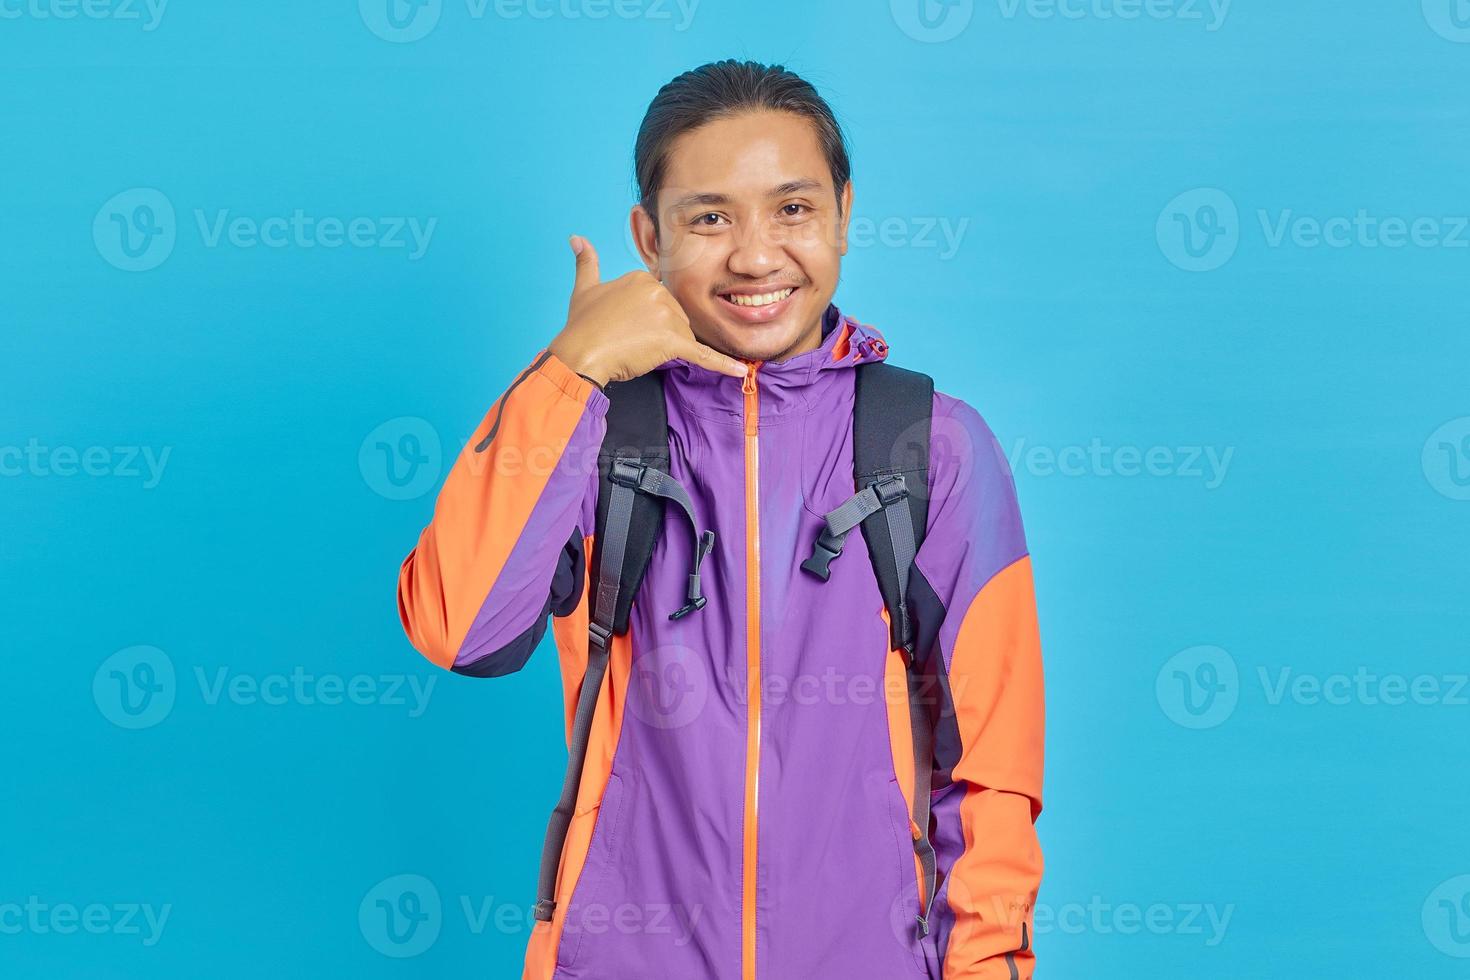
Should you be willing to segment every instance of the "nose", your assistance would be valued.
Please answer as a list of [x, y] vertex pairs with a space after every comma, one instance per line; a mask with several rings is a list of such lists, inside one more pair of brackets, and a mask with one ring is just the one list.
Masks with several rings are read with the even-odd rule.
[[764, 227], [757, 222], [743, 228], [727, 261], [728, 268], [733, 274], [758, 279], [766, 277], [782, 269], [786, 263], [785, 254], [779, 239], [766, 233]]

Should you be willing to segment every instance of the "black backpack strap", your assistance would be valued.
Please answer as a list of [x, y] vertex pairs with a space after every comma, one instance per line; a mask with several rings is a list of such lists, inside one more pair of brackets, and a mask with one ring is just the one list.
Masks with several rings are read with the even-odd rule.
[[607, 428], [598, 460], [599, 488], [589, 593], [590, 601], [588, 660], [573, 716], [568, 765], [560, 798], [550, 818], [542, 856], [533, 918], [543, 922], [553, 919], [557, 870], [575, 806], [597, 701], [608, 664], [611, 636], [626, 634], [632, 602], [643, 580], [663, 522], [665, 499], [676, 503], [688, 521], [696, 542], [685, 605], [669, 616], [677, 619], [707, 604], [700, 587], [699, 567], [714, 545], [714, 531], [699, 531], [689, 493], [670, 474], [670, 457], [662, 375], [654, 371], [629, 381], [608, 385]]
[[841, 554], [848, 533], [861, 526], [890, 621], [890, 647], [905, 651], [915, 775], [912, 817], [920, 832], [913, 842], [925, 876], [918, 924], [920, 937], [929, 934], [928, 918], [936, 888], [936, 862], [929, 831], [934, 745], [934, 720], [927, 697], [925, 676], [934, 666], [922, 660], [914, 645], [915, 633], [907, 600], [909, 576], [927, 527], [929, 492], [929, 449], [933, 396], [931, 377], [880, 362], [856, 367], [853, 437], [855, 495], [825, 516], [825, 525], [802, 568], [825, 581], [829, 578], [831, 561]]
[[[671, 469], [662, 373], [654, 371], [625, 382], [607, 384], [605, 390], [610, 402], [606, 417], [607, 427], [598, 459], [600, 481], [592, 560], [592, 595], [600, 597], [611, 590], [616, 592], [610, 621], [603, 625], [613, 634], [625, 634], [632, 601], [642, 581], [662, 525], [664, 508], [660, 498], [634, 493], [627, 499], [619, 492], [630, 466], [646, 467], [667, 475]], [[625, 534], [620, 522], [611, 521], [613, 502], [630, 499]], [[609, 542], [623, 551], [610, 562], [606, 552]], [[591, 619], [596, 623], [598, 610], [594, 600]]]
[[[917, 549], [923, 542], [927, 522], [929, 495], [929, 446], [934, 384], [929, 376], [878, 362], [856, 368], [853, 447], [855, 479], [858, 487], [888, 488], [888, 494], [881, 494], [886, 528], [875, 521], [865, 521], [862, 526], [884, 601], [890, 613], [893, 648], [906, 648], [914, 641], [907, 601], [908, 577]], [[891, 506], [901, 499], [907, 501], [907, 507]]]

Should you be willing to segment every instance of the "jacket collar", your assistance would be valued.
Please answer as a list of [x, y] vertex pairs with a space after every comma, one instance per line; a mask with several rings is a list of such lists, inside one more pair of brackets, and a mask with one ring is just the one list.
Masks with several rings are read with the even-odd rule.
[[[886, 359], [887, 345], [879, 331], [842, 314], [836, 305], [831, 303], [823, 315], [823, 341], [817, 348], [781, 361], [760, 362], [756, 374], [760, 420], [764, 423], [823, 407], [838, 408], [840, 399], [851, 400], [850, 368]], [[696, 415], [717, 421], [743, 420], [745, 408], [741, 379], [726, 376], [677, 358], [661, 365], [667, 387]]]

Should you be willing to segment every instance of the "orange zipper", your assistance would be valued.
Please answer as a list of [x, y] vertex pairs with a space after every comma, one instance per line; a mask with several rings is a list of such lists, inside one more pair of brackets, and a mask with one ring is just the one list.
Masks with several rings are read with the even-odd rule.
[[760, 362], [747, 362], [748, 369], [742, 385], [744, 400], [744, 455], [746, 526], [747, 728], [745, 787], [745, 815], [743, 838], [742, 956], [742, 980], [756, 980], [756, 895], [758, 794], [761, 708], [760, 633], [760, 547], [758, 507], [759, 455], [758, 428], [759, 406], [755, 376]]

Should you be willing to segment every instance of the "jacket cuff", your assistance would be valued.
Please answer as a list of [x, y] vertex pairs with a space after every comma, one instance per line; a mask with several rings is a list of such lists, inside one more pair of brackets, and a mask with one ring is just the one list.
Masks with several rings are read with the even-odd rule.
[[589, 409], [600, 415], [605, 413], [608, 406], [608, 399], [603, 390], [588, 379], [573, 370], [555, 355], [543, 351], [545, 356], [535, 373], [550, 382], [568, 396], [583, 404]]

